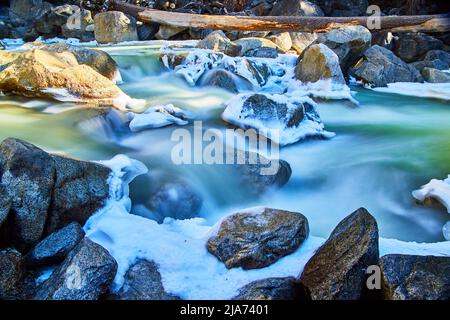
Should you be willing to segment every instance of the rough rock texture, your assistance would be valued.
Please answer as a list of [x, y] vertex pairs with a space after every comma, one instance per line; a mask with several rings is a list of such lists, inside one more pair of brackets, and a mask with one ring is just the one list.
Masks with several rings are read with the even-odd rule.
[[10, 7], [9, 14], [10, 18], [16, 25], [21, 24], [30, 23], [43, 17], [45, 13], [49, 11], [52, 7], [50, 3], [39, 0], [10, 0]]
[[382, 286], [384, 298], [390, 300], [450, 300], [450, 257], [424, 256], [408, 255], [392, 254], [381, 257], [379, 261], [379, 265], [382, 273]]
[[[11, 203], [11, 201], [7, 192], [6, 188], [0, 183], [0, 235], [1, 233], [3, 224], [6, 220], [10, 211]], [[1, 173], [1, 169], [0, 167], [0, 171]]]
[[357, 64], [352, 72], [354, 76], [358, 79], [377, 87], [385, 87], [388, 83], [399, 82], [422, 82], [423, 79], [419, 72], [412, 66], [405, 63], [392, 52], [386, 48], [375, 45], [366, 50], [363, 56], [363, 61]]
[[302, 214], [291, 212], [267, 208], [259, 208], [251, 211], [244, 211], [233, 214], [224, 219], [221, 223], [218, 232], [208, 240], [207, 245], [208, 251], [224, 262], [227, 268], [240, 267], [247, 269], [263, 268], [275, 262], [282, 257], [294, 252], [308, 236], [309, 232], [308, 220]]
[[300, 54], [310, 45], [316, 40], [318, 36], [316, 33], [304, 32], [290, 32], [290, 36], [292, 41], [292, 49], [296, 50], [298, 54]]
[[21, 280], [24, 273], [23, 266], [23, 261], [22, 257], [20, 253], [13, 249], [4, 249], [0, 251], [0, 299], [9, 299], [13, 296]]
[[69, 18], [71, 16], [77, 13], [80, 14], [80, 8], [75, 5], [64, 4], [60, 6], [55, 7], [46, 12], [41, 18], [37, 19], [34, 25], [37, 32], [41, 35], [48, 37], [53, 37], [60, 36], [63, 25], [65, 25]]
[[324, 44], [315, 44], [305, 49], [300, 60], [295, 69], [296, 78], [305, 83], [310, 82], [316, 82], [320, 80], [325, 80], [330, 79], [335, 83], [345, 84], [345, 80], [340, 67], [338, 56]]
[[291, 277], [286, 277], [284, 278], [269, 278], [252, 282], [248, 284], [241, 288], [236, 296], [231, 299], [233, 300], [295, 300], [301, 297], [299, 288], [295, 278]]
[[332, 50], [338, 56], [341, 68], [344, 73], [360, 59], [364, 51], [365, 51], [371, 46], [371, 34], [369, 30], [362, 26], [347, 26], [339, 29], [335, 29], [319, 36], [315, 43], [323, 43]]
[[441, 71], [436, 69], [432, 68], [425, 67], [422, 71], [422, 75], [425, 81], [432, 83], [450, 83], [450, 73]]
[[222, 88], [226, 90], [234, 93], [238, 93], [238, 86], [235, 80], [235, 75], [229, 71], [222, 69], [214, 69], [209, 72], [205, 73], [199, 81], [201, 86], [212, 86]]
[[438, 60], [442, 61], [448, 65], [450, 65], [450, 53], [443, 50], [429, 50], [425, 55], [424, 60], [427, 61], [433, 61]]
[[239, 55], [243, 56], [264, 57], [262, 54], [265, 50], [269, 56], [269, 58], [273, 58], [277, 56], [277, 52], [282, 50], [274, 43], [268, 39], [262, 38], [251, 37], [239, 39], [233, 42], [241, 48]]
[[281, 32], [283, 33], [279, 33], [273, 34], [267, 38], [275, 44], [281, 51], [286, 52], [290, 50], [292, 46], [292, 40], [289, 32]]
[[326, 16], [357, 16], [366, 15], [366, 11], [368, 6], [368, 0], [349, 0], [345, 1], [337, 0], [315, 0], [314, 2], [323, 10]]
[[74, 222], [61, 229], [53, 233], [43, 240], [26, 255], [25, 260], [27, 266], [36, 267], [48, 266], [62, 262], [70, 251], [82, 240], [85, 234], [79, 223]]
[[104, 248], [88, 239], [84, 238], [70, 253], [65, 260], [38, 289], [34, 298], [37, 300], [96, 300], [107, 291], [115, 276], [117, 269], [117, 264], [113, 257]]
[[129, 269], [125, 275], [125, 280], [123, 285], [118, 294], [119, 299], [124, 300], [179, 300], [180, 298], [166, 292], [162, 283], [161, 276], [155, 263], [147, 260], [139, 260], [132, 266]]
[[174, 36], [186, 30], [186, 28], [182, 27], [176, 27], [172, 26], [160, 25], [160, 26], [156, 34], [155, 35], [156, 38], [160, 40], [168, 40]]
[[65, 226], [71, 222], [76, 221], [82, 226], [94, 212], [103, 206], [109, 195], [109, 187], [107, 182], [110, 173], [110, 169], [102, 165], [96, 163], [77, 160], [60, 156], [51, 155], [55, 164], [56, 174], [49, 219], [47, 223], [47, 233], [49, 234]]
[[94, 32], [94, 21], [92, 15], [90, 11], [85, 9], [81, 9], [81, 10], [69, 16], [65, 24], [61, 27], [62, 31], [62, 36], [69, 38], [77, 38], [83, 41], [92, 41], [95, 39]]
[[118, 11], [110, 11], [97, 14], [94, 18], [94, 30], [95, 38], [98, 43], [114, 43], [126, 41], [137, 41], [138, 39], [137, 31], [136, 27], [136, 23], [134, 19], [127, 16], [123, 13]]
[[203, 49], [207, 49], [215, 51], [222, 52], [227, 55], [231, 56], [235, 56], [239, 55], [241, 48], [240, 46], [232, 42], [220, 29], [211, 33], [204, 39], [198, 42], [197, 47]]
[[406, 33], [402, 34], [399, 34], [395, 42], [395, 46], [394, 51], [397, 56], [406, 62], [413, 62], [421, 59], [428, 51], [433, 50], [441, 50], [443, 47], [443, 42], [429, 35], [422, 33]]
[[297, 0], [278, 0], [275, 4], [270, 12], [269, 16], [323, 16], [324, 14], [320, 7], [313, 2], [315, 1], [309, 2], [311, 1]]
[[20, 140], [12, 139], [5, 139], [0, 145], [0, 175], [1, 183], [5, 186], [11, 200], [11, 212], [9, 218], [7, 237], [12, 245], [20, 250], [24, 250], [28, 249], [38, 242], [43, 234], [47, 216], [47, 212], [50, 205], [53, 186], [56, 173], [55, 166], [50, 155], [38, 148], [30, 144]]
[[379, 252], [378, 247], [378, 230], [376, 221], [365, 208], [360, 208], [340, 222], [327, 240], [318, 250], [305, 266], [300, 281], [303, 286], [309, 290], [312, 300], [356, 300], [361, 298], [361, 294], [365, 283], [365, 273], [368, 266], [377, 264]]

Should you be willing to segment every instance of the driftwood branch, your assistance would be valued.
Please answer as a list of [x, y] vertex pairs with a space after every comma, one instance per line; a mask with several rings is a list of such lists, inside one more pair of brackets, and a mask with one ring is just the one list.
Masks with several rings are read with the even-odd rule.
[[[151, 23], [155, 23], [177, 27], [196, 28], [204, 28], [226, 30], [253, 31], [289, 31], [312, 32], [326, 32], [333, 29], [349, 25], [361, 25], [366, 27], [370, 26], [372, 17], [328, 17], [306, 16], [265, 16], [259, 17], [220, 15], [204, 15], [163, 11], [145, 8], [129, 4], [116, 0], [111, 0], [109, 9], [120, 11], [133, 16], [142, 22]], [[373, 31], [411, 32], [445, 32], [450, 31], [450, 15], [420, 15], [418, 16], [384, 16], [376, 17], [380, 19], [380, 28]]]

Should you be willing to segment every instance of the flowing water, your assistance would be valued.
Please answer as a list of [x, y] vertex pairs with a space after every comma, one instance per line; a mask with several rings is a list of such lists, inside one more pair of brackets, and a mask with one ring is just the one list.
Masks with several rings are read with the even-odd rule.
[[[170, 139], [174, 126], [131, 133], [126, 128], [125, 115], [96, 108], [86, 108], [76, 104], [14, 97], [0, 97], [0, 138], [13, 137], [24, 139], [47, 150], [89, 160], [109, 159], [120, 152], [145, 163], [150, 169], [149, 179], [139, 178], [131, 185], [133, 204], [144, 202], [157, 185], [166, 180], [181, 179], [189, 182], [204, 198], [201, 215], [212, 223], [235, 210], [258, 205], [263, 205], [301, 212], [309, 218], [312, 235], [327, 237], [336, 224], [344, 217], [359, 207], [365, 207], [377, 218], [381, 236], [409, 241], [434, 242], [443, 240], [441, 228], [448, 219], [448, 213], [441, 209], [426, 208], [416, 204], [410, 193], [433, 178], [443, 179], [450, 171], [450, 108], [447, 102], [382, 93], [354, 86], [355, 97], [360, 103], [360, 107], [352, 107], [341, 101], [320, 103], [318, 111], [327, 129], [338, 134], [331, 140], [310, 140], [282, 148], [280, 157], [291, 164], [292, 176], [283, 188], [255, 196], [250, 187], [240, 184], [238, 173], [213, 165], [175, 165], [171, 160], [171, 150], [174, 144]], [[203, 120], [203, 128], [218, 128], [223, 131], [228, 126], [219, 118], [224, 104], [232, 95], [219, 89], [209, 88], [193, 88], [175, 74], [164, 70], [158, 59], [158, 45], [144, 47], [126, 48], [106, 48], [119, 64], [124, 82], [120, 87], [133, 98], [147, 99], [147, 106], [170, 103], [192, 112], [197, 120]], [[191, 123], [183, 128], [192, 129]]]

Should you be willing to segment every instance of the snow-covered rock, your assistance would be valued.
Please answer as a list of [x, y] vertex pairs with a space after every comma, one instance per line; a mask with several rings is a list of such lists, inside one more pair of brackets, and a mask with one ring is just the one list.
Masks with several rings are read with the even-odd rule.
[[148, 129], [158, 128], [174, 124], [180, 125], [184, 125], [188, 123], [187, 119], [188, 117], [187, 113], [183, 110], [172, 105], [171, 103], [167, 105], [159, 105], [149, 108], [144, 112], [140, 114], [131, 112], [127, 114], [130, 121], [129, 127], [131, 131], [136, 132]]

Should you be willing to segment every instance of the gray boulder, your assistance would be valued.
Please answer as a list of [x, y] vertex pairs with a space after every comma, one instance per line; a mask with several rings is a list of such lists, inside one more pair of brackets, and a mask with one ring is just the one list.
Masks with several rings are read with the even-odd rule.
[[42, 18], [47, 12], [51, 10], [52, 6], [49, 2], [47, 2], [40, 0], [10, 0], [9, 2], [10, 6], [9, 15], [11, 19], [15, 25], [25, 24], [29, 24]]
[[405, 62], [413, 62], [422, 59], [427, 52], [431, 50], [439, 50], [443, 49], [443, 43], [442, 41], [431, 36], [423, 33], [405, 33], [401, 34], [398, 34], [395, 43], [394, 53]]
[[392, 300], [450, 300], [450, 257], [425, 256], [390, 254], [380, 258], [379, 264], [382, 274], [382, 290], [385, 299]]
[[377, 264], [379, 254], [378, 245], [378, 229], [376, 221], [367, 210], [360, 208], [340, 222], [323, 245], [318, 250], [305, 266], [300, 279], [301, 284], [310, 292], [310, 295], [313, 300], [357, 300], [361, 298], [363, 287], [365, 284], [365, 273], [368, 266]]
[[244, 56], [251, 57], [272, 58], [276, 58], [278, 55], [278, 51], [282, 51], [277, 45], [268, 39], [264, 38], [252, 37], [242, 38], [233, 42], [240, 47], [240, 51], [239, 55]]
[[95, 38], [98, 43], [114, 43], [128, 41], [137, 41], [138, 39], [137, 28], [135, 18], [129, 17], [123, 13], [118, 11], [107, 11], [95, 15], [94, 20], [94, 30]]
[[26, 255], [25, 260], [28, 267], [39, 267], [53, 265], [62, 262], [70, 251], [84, 238], [85, 233], [79, 224], [74, 222], [61, 229], [53, 233], [40, 242], [33, 250]]
[[422, 82], [423, 79], [419, 72], [412, 66], [405, 63], [392, 52], [385, 48], [375, 45], [366, 50], [363, 56], [363, 60], [354, 67], [352, 71], [353, 75], [358, 79], [363, 81], [376, 87], [385, 87], [388, 83], [401, 82]]
[[299, 54], [300, 54], [315, 41], [318, 37], [319, 36], [315, 33], [305, 32], [290, 32], [290, 36], [292, 41], [292, 49], [294, 49]]
[[207, 248], [209, 252], [225, 263], [227, 268], [241, 267], [246, 270], [266, 267], [283, 257], [295, 251], [308, 236], [309, 232], [308, 220], [302, 214], [298, 213], [266, 208], [259, 208], [251, 211], [244, 211], [233, 214], [225, 218], [221, 223], [216, 235], [212, 236], [207, 243]]
[[38, 289], [34, 297], [35, 300], [96, 300], [109, 289], [116, 274], [117, 268], [117, 263], [107, 250], [85, 237], [70, 253], [64, 261]]
[[1, 183], [0, 185], [0, 235], [1, 233], [2, 227], [6, 220], [10, 211], [11, 203], [11, 202], [6, 189]]
[[362, 26], [349, 26], [335, 29], [319, 36], [319, 38], [313, 43], [323, 43], [332, 50], [338, 56], [341, 68], [344, 73], [357, 62], [362, 56], [363, 52], [369, 48], [371, 44], [371, 34], [369, 30]]
[[283, 32], [279, 33], [275, 33], [267, 37], [267, 39], [268, 39], [274, 43], [281, 51], [286, 52], [290, 50], [292, 46], [292, 40], [289, 32]]
[[239, 55], [240, 50], [240, 46], [232, 42], [220, 29], [209, 34], [202, 40], [198, 42], [197, 47], [203, 49], [207, 49], [223, 53], [229, 56], [235, 56]]
[[13, 249], [4, 249], [0, 251], [0, 300], [6, 299], [10, 299], [14, 296], [18, 286], [23, 276], [24, 272], [23, 263], [23, 259], [20, 253]]
[[155, 263], [151, 261], [143, 260], [139, 260], [132, 266], [129, 269], [125, 275], [125, 280], [123, 285], [118, 294], [119, 300], [179, 300], [180, 298], [166, 292], [162, 283], [161, 276]]
[[83, 41], [92, 41], [95, 39], [94, 32], [94, 23], [91, 12], [85, 9], [81, 9], [68, 17], [65, 24], [61, 26], [62, 36], [68, 38], [77, 38]]
[[368, 6], [368, 0], [349, 0], [345, 1], [339, 0], [313, 0], [322, 9], [326, 16], [348, 17], [355, 16], [359, 16], [366, 15], [366, 11]]
[[34, 26], [37, 32], [42, 35], [49, 37], [60, 36], [62, 29], [63, 25], [65, 25], [69, 18], [71, 16], [77, 13], [80, 14], [80, 8], [75, 5], [64, 4], [50, 9], [44, 16], [36, 21]]
[[316, 82], [320, 80], [325, 80], [330, 79], [335, 83], [345, 84], [345, 80], [340, 67], [338, 56], [329, 48], [323, 44], [314, 44], [305, 49], [295, 69], [295, 75], [297, 79], [305, 83], [312, 82]]
[[425, 67], [422, 71], [422, 75], [425, 81], [429, 82], [430, 83], [450, 83], [450, 73], [441, 71], [437, 69]]
[[284, 278], [269, 278], [252, 282], [241, 288], [236, 296], [231, 299], [233, 300], [295, 300], [300, 298], [300, 291], [298, 287], [298, 283], [294, 277], [286, 277]]
[[224, 69], [214, 69], [205, 73], [199, 80], [200, 86], [212, 86], [222, 88], [226, 90], [234, 93], [238, 93], [238, 85], [235, 80], [236, 75]]
[[450, 63], [450, 53], [443, 50], [431, 50], [427, 52], [424, 57], [424, 61], [432, 61], [439, 60], [447, 64], [448, 66]]
[[422, 73], [425, 67], [426, 68], [431, 68], [439, 70], [447, 70], [448, 68], [448, 63], [445, 62], [441, 60], [435, 59], [437, 60], [429, 60], [417, 61], [410, 64], [412, 66]]

